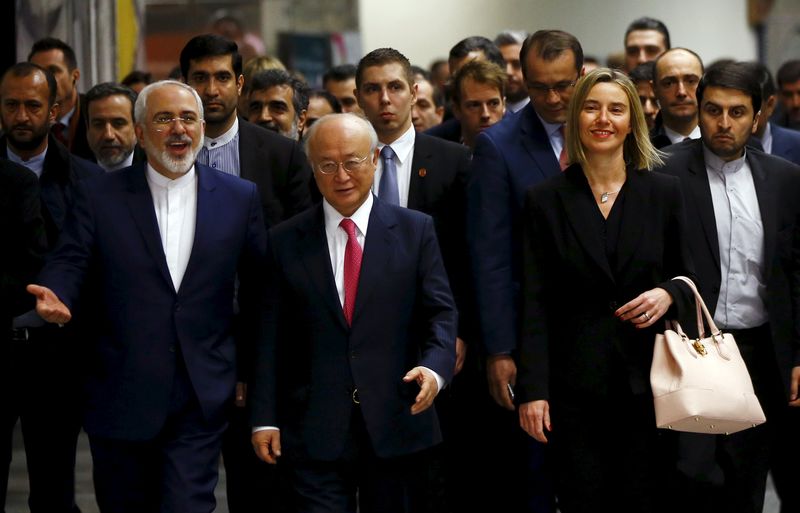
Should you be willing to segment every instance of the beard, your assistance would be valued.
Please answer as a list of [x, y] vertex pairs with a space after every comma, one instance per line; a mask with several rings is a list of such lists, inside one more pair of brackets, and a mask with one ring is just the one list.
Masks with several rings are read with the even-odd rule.
[[[19, 124], [11, 127], [6, 133], [9, 141], [12, 147], [22, 151], [31, 151], [36, 149], [48, 137], [48, 130], [47, 126], [37, 128], [28, 124]], [[16, 130], [21, 128], [31, 131], [20, 137]]]
[[[108, 146], [105, 148], [99, 150], [96, 154], [97, 161], [105, 167], [112, 168], [124, 162], [133, 150], [133, 146], [127, 151], [120, 145], [116, 145], [114, 146]], [[112, 147], [114, 151], [109, 151]]]
[[[185, 174], [194, 164], [203, 142], [199, 137], [197, 141], [193, 146], [190, 136], [185, 135], [173, 135], [166, 139], [165, 146], [174, 143], [188, 143], [191, 150], [181, 157], [177, 157], [170, 154], [166, 148], [157, 150], [154, 155], [148, 154], [148, 158], [151, 158], [172, 173], [177, 174]], [[145, 137], [147, 145], [155, 149], [155, 145], [151, 144], [147, 137]]]
[[298, 123], [295, 118], [292, 123], [292, 124], [288, 131], [281, 130], [279, 126], [273, 122], [263, 122], [256, 123], [260, 126], [268, 130], [278, 133], [278, 134], [293, 140], [298, 140]]

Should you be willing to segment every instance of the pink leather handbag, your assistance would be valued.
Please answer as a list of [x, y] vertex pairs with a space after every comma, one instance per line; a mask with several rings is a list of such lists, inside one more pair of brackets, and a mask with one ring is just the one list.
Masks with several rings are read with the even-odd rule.
[[[654, 399], [657, 427], [695, 433], [724, 434], [734, 433], [764, 423], [766, 419], [760, 404], [754, 392], [751, 379], [733, 336], [718, 330], [694, 283], [688, 278], [681, 276], [674, 278], [686, 282], [695, 294], [699, 338], [693, 340], [688, 338], [677, 321], [673, 321], [663, 334], [656, 335], [650, 378]], [[706, 338], [703, 320], [704, 315], [711, 333]]]

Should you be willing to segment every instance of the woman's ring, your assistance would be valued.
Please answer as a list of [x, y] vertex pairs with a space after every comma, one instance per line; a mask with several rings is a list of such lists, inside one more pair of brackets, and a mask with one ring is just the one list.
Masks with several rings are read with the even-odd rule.
[[643, 315], [645, 316], [646, 320], [646, 321], [650, 321], [650, 317], [648, 313], [646, 312], [644, 312]]

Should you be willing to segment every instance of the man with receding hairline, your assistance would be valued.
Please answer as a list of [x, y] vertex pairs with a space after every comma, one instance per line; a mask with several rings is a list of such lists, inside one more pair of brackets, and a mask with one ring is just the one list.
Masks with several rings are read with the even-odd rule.
[[661, 123], [651, 132], [651, 139], [655, 147], [660, 149], [686, 140], [700, 138], [700, 131], [698, 121], [698, 106], [696, 96], [696, 90], [704, 71], [703, 63], [698, 55], [692, 51], [684, 48], [674, 48], [660, 55], [655, 61], [653, 79], [653, 90], [659, 102]]

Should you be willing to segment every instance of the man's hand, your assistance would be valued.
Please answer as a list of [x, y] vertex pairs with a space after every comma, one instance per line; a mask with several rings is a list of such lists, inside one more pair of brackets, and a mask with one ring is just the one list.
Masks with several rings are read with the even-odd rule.
[[71, 313], [65, 304], [60, 301], [53, 291], [46, 287], [32, 284], [29, 284], [25, 290], [36, 297], [36, 311], [39, 316], [47, 322], [51, 323], [64, 324], [71, 320]]
[[800, 366], [795, 366], [797, 367], [793, 367], [791, 374], [790, 393], [790, 398], [789, 405], [793, 407], [800, 407]]
[[258, 457], [267, 463], [272, 464], [277, 463], [277, 458], [281, 456], [280, 430], [274, 429], [265, 429], [253, 433], [251, 437], [251, 443]]
[[456, 360], [454, 372], [454, 375], [457, 375], [462, 369], [466, 358], [467, 346], [465, 342], [460, 337], [456, 337]]
[[247, 384], [243, 382], [237, 382], [235, 390], [235, 406], [243, 409], [246, 405], [247, 395]]
[[435, 377], [428, 369], [419, 366], [412, 369], [404, 376], [403, 381], [407, 383], [414, 381], [420, 386], [420, 391], [416, 397], [411, 409], [412, 416], [418, 414], [426, 410], [432, 405], [435, 398], [438, 393], [438, 384]]
[[549, 402], [546, 400], [535, 400], [537, 401], [528, 402], [521, 404], [519, 410], [520, 426], [531, 436], [540, 442], [547, 443], [547, 438], [543, 430], [552, 431], [549, 409]]
[[517, 369], [513, 358], [509, 355], [496, 355], [487, 357], [487, 377], [490, 394], [497, 404], [506, 409], [513, 411], [514, 405], [509, 390], [509, 385], [513, 388], [514, 384], [515, 386]]

